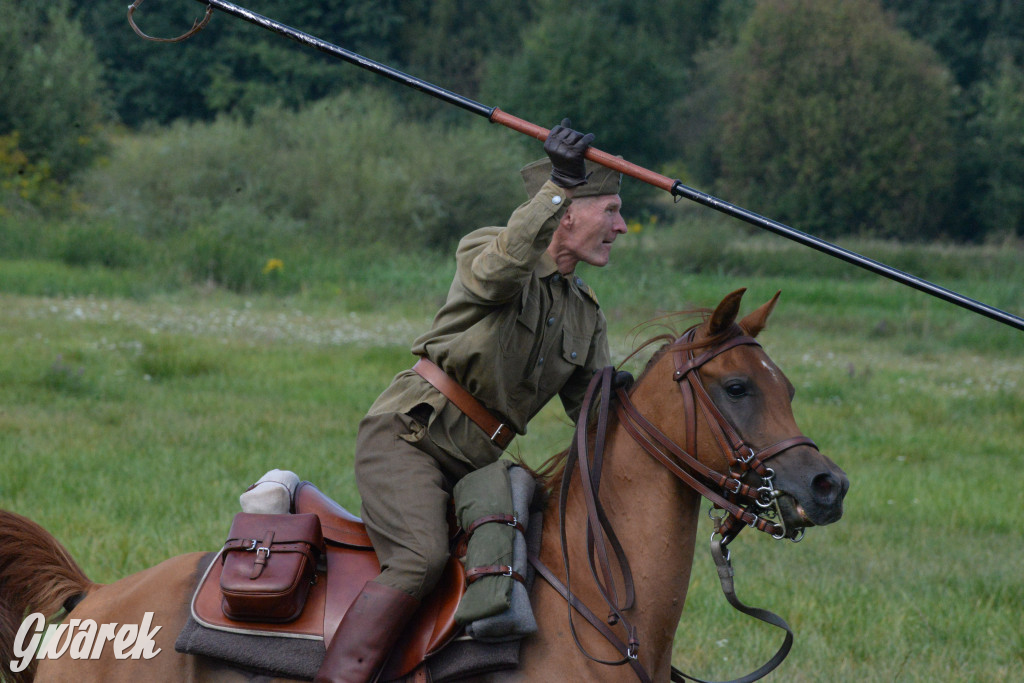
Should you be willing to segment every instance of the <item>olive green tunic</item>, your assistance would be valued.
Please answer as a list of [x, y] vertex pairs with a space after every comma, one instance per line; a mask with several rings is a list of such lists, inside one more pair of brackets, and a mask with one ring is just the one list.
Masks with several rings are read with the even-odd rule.
[[[546, 250], [568, 202], [562, 189], [548, 181], [534, 197], [514, 211], [506, 228], [492, 227], [473, 231], [461, 241], [456, 255], [457, 271], [446, 300], [434, 319], [431, 329], [413, 343], [412, 353], [431, 359], [517, 434], [525, 434], [528, 421], [552, 398], [558, 394], [569, 417], [575, 421], [588, 383], [595, 372], [610, 363], [605, 320], [593, 291], [576, 275], [563, 276]], [[435, 411], [428, 432], [437, 446], [476, 467], [490, 463], [501, 454], [487, 436], [415, 372], [403, 371], [373, 405], [368, 413], [407, 412], [419, 404], [427, 404]]]
[[[525, 434], [528, 421], [556, 394], [574, 422], [592, 374], [610, 363], [605, 319], [592, 291], [576, 274], [562, 275], [546, 250], [569, 202], [562, 189], [547, 181], [532, 199], [517, 208], [505, 227], [482, 228], [464, 237], [456, 251], [457, 270], [445, 303], [436, 316], [429, 331], [413, 342], [413, 354], [431, 359], [516, 433]], [[453, 485], [467, 473], [495, 461], [502, 452], [477, 425], [411, 369], [399, 373], [374, 404], [361, 424], [356, 447], [356, 480], [363, 500], [362, 515], [382, 567], [380, 582], [422, 599], [433, 587], [448, 558], [447, 500]]]

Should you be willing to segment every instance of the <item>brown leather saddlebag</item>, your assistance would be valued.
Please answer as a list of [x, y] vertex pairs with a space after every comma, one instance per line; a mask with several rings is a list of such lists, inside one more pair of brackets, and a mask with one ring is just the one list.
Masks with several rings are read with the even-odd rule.
[[229, 619], [245, 621], [286, 622], [296, 619], [302, 612], [311, 584], [315, 578], [316, 567], [323, 545], [320, 521], [316, 514], [254, 514], [245, 512], [236, 514], [222, 553], [223, 570], [221, 574], [222, 610]]

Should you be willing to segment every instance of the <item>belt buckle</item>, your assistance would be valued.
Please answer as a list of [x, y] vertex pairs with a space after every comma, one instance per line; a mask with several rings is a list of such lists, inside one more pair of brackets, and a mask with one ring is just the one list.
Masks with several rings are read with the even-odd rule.
[[510, 439], [510, 435], [509, 428], [503, 423], [501, 423], [490, 437], [490, 441], [503, 449], [507, 446]]

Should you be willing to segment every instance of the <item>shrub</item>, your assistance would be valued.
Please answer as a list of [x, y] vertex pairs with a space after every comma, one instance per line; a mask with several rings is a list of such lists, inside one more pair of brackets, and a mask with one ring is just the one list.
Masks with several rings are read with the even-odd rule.
[[212, 123], [181, 123], [145, 135], [126, 135], [116, 141], [110, 163], [93, 170], [83, 179], [82, 192], [95, 209], [125, 217], [125, 226], [149, 237], [169, 238], [210, 225], [211, 215], [222, 221], [233, 213], [249, 217], [266, 215], [317, 241], [321, 248], [336, 250], [355, 243], [382, 242], [412, 249], [448, 243], [474, 228], [503, 221], [524, 197], [516, 170], [530, 158], [507, 132], [487, 126], [442, 128], [408, 120], [398, 106], [377, 92], [355, 92], [314, 104], [297, 112], [275, 105], [259, 111], [250, 123], [225, 116]]
[[105, 267], [119, 269], [142, 265], [146, 260], [149, 247], [135, 232], [120, 229], [108, 220], [98, 220], [79, 219], [70, 221], [63, 232], [58, 249], [61, 260], [71, 266], [101, 265]]
[[875, 0], [824, 3], [813, 0], [768, 0], [758, 3], [734, 45], [721, 47], [703, 57], [701, 79], [707, 85], [692, 101], [693, 111], [715, 120], [699, 137], [711, 141], [709, 158], [693, 162], [691, 167], [718, 175], [719, 190], [726, 199], [822, 236], [857, 233], [917, 240], [936, 236], [953, 183], [953, 148], [950, 130], [952, 82], [933, 50], [893, 27]]

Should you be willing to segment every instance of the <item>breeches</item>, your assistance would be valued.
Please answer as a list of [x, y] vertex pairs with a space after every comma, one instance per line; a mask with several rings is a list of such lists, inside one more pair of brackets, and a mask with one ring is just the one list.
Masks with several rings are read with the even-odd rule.
[[392, 588], [404, 591], [420, 601], [431, 591], [440, 578], [449, 558], [448, 506], [455, 475], [444, 471], [438, 458], [426, 451], [436, 449], [424, 433], [426, 428], [408, 415], [396, 413], [367, 416], [361, 423], [357, 438], [355, 460], [356, 481], [362, 500], [361, 514], [381, 566], [381, 575], [375, 580]]

